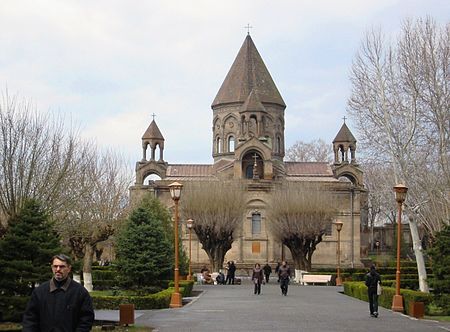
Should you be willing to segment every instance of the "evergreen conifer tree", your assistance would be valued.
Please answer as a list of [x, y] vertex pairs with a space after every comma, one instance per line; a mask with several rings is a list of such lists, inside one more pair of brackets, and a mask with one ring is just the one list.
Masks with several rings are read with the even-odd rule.
[[[170, 243], [170, 247], [173, 252], [174, 250], [174, 232], [172, 218], [168, 209], [164, 206], [161, 203], [158, 199], [149, 194], [144, 197], [141, 202], [140, 206], [146, 209], [155, 220], [160, 220], [163, 228], [165, 236]], [[180, 230], [179, 231], [179, 242], [178, 240], [179, 248], [179, 271], [180, 275], [186, 275], [188, 272], [189, 263], [187, 254], [184, 249], [183, 244], [181, 238], [181, 223], [179, 223]]]
[[5, 235], [0, 241], [0, 293], [7, 296], [22, 295], [30, 295], [35, 285], [51, 278], [50, 260], [52, 256], [61, 252], [60, 239], [48, 217], [39, 202], [35, 200], [27, 200], [17, 216], [10, 220], [8, 229]]
[[149, 205], [144, 204], [133, 210], [124, 228], [119, 234], [117, 242], [117, 266], [121, 279], [127, 286], [139, 288], [155, 284], [160, 280], [168, 278], [173, 265], [173, 246], [169, 240], [163, 226], [169, 216], [157, 199]]
[[434, 277], [431, 281], [431, 283], [437, 304], [441, 306], [445, 310], [447, 315], [450, 314], [450, 225], [446, 225], [441, 231], [436, 234], [433, 246], [428, 252], [432, 259], [432, 268]]

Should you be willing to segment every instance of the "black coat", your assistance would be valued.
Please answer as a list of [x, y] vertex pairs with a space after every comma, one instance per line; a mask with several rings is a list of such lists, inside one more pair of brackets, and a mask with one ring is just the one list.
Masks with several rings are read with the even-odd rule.
[[368, 288], [372, 290], [376, 290], [378, 282], [381, 282], [381, 278], [379, 274], [374, 270], [372, 270], [366, 275], [365, 284]]
[[94, 319], [94, 312], [91, 297], [85, 288], [78, 283], [68, 278], [61, 288], [56, 288], [55, 284], [53, 279], [42, 284], [37, 288], [33, 292], [24, 314], [22, 323], [24, 332], [63, 332], [75, 331], [79, 332], [91, 330]]

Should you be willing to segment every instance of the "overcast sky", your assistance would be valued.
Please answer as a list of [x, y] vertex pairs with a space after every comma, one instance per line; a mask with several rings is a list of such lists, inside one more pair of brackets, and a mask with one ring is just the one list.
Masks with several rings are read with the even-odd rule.
[[156, 113], [155, 119], [165, 139], [164, 158], [170, 163], [211, 163], [212, 113], [210, 106], [247, 34], [246, 25], [251, 24], [250, 33], [287, 106], [285, 136], [287, 148], [298, 140], [309, 141], [320, 138], [331, 144], [341, 125], [350, 91], [349, 72], [352, 60], [366, 31], [372, 27], [381, 27], [386, 34], [394, 38], [404, 19], [431, 16], [440, 24], [450, 21], [450, 0], [405, 0], [255, 1], [232, 0], [212, 1], [137, 1], [130, 0], [78, 1], [0, 0], [0, 90], [30, 100], [41, 111], [60, 112], [77, 125], [85, 137], [96, 141], [98, 145], [116, 149], [130, 161], [130, 168], [142, 157], [141, 138]]

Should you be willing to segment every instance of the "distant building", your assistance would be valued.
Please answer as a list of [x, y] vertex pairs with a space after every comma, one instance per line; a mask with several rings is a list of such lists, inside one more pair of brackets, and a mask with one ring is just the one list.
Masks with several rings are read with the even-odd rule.
[[[300, 182], [305, 181], [317, 183], [336, 193], [339, 201], [339, 211], [335, 217], [344, 223], [341, 235], [342, 266], [360, 266], [360, 206], [365, 194], [363, 182], [363, 173], [356, 162], [356, 140], [344, 122], [333, 142], [334, 161], [332, 165], [322, 162], [284, 162], [285, 150], [285, 103], [251, 38], [248, 34], [211, 106], [213, 111], [212, 134], [212, 164], [170, 164], [164, 160], [164, 138], [155, 121], [152, 121], [142, 138], [143, 159], [136, 163], [136, 183], [130, 189], [132, 201], [137, 202], [146, 192], [152, 192], [169, 207], [173, 206], [167, 185], [175, 181], [182, 183], [212, 179], [243, 179], [246, 184], [247, 210], [242, 220], [242, 226], [234, 241], [232, 248], [225, 257], [225, 261], [233, 260], [242, 267], [249, 266], [257, 262], [275, 262], [285, 258], [289, 260], [290, 252], [273, 236], [267, 226], [270, 222], [266, 208], [275, 183], [282, 184], [288, 181]], [[336, 266], [337, 233], [335, 227], [330, 227], [313, 256], [313, 266]], [[194, 264], [208, 264], [208, 257], [194, 237], [192, 248], [192, 260]], [[187, 232], [183, 231], [184, 236], [183, 241], [187, 248]], [[158, 179], [147, 180], [156, 175]]]

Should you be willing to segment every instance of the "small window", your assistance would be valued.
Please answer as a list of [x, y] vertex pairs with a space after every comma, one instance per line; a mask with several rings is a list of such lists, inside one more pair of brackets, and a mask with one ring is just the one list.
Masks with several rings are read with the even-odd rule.
[[228, 139], [228, 152], [234, 152], [235, 146], [235, 141], [233, 136], [230, 136]]
[[261, 246], [259, 241], [256, 241], [252, 242], [252, 253], [255, 254], [260, 254], [261, 252]]
[[277, 137], [276, 142], [276, 153], [281, 153], [281, 141], [280, 137]]
[[252, 227], [251, 232], [252, 230], [252, 235], [259, 235], [261, 232], [261, 215], [256, 213], [254, 214], [252, 214]]
[[216, 151], [217, 153], [221, 153], [222, 151], [222, 143], [220, 137], [218, 137], [216, 141]]

